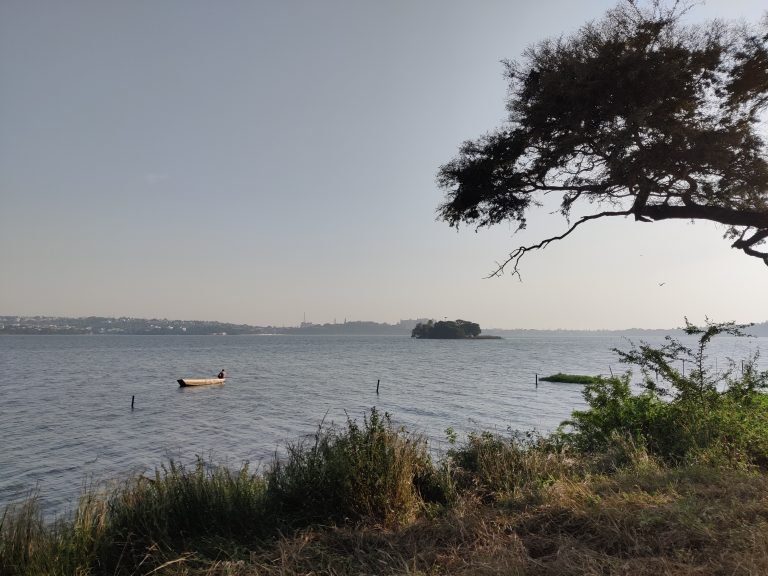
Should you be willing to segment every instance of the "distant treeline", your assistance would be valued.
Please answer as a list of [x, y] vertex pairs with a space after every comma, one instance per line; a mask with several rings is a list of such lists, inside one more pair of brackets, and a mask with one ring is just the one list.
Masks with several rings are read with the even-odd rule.
[[62, 335], [93, 334], [137, 335], [203, 335], [224, 334], [229, 335], [262, 334], [396, 334], [407, 335], [416, 324], [418, 320], [404, 320], [397, 324], [390, 324], [365, 321], [359, 321], [329, 324], [314, 324], [304, 323], [298, 327], [289, 327], [257, 326], [209, 321], [193, 321], [183, 320], [95, 317], [73, 318], [36, 316], [30, 317], [8, 316], [0, 316], [0, 334], [33, 335], [55, 334]]
[[[321, 324], [304, 323], [297, 327], [258, 326], [210, 321], [97, 317], [97, 316], [77, 318], [37, 316], [0, 316], [0, 335], [36, 335], [51, 334], [66, 335], [89, 334], [144, 335], [203, 335], [222, 334], [233, 335], [256, 334], [365, 335], [409, 335], [418, 324], [427, 325], [428, 319], [403, 320], [396, 324], [379, 323], [370, 321], [357, 321]], [[519, 329], [515, 330], [487, 329], [484, 334], [513, 337], [569, 336], [619, 336], [640, 337], [680, 335], [682, 331], [675, 329], [584, 330], [537, 330]], [[768, 322], [761, 322], [746, 330], [749, 335], [768, 337]]]

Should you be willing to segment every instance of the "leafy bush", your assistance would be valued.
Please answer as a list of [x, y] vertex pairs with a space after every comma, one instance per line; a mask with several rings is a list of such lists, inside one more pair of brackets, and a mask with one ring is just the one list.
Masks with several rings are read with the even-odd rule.
[[663, 425], [663, 413], [666, 405], [651, 391], [638, 395], [632, 395], [629, 375], [600, 379], [586, 385], [582, 395], [590, 408], [585, 411], [574, 411], [570, 420], [564, 422], [564, 426], [571, 426], [577, 431], [573, 434], [566, 434], [562, 437], [581, 451], [594, 452], [606, 449], [617, 435], [631, 439], [635, 442], [643, 442], [655, 436], [658, 428]]
[[[766, 466], [768, 459], [768, 400], [761, 391], [768, 386], [768, 373], [756, 370], [756, 356], [747, 360], [742, 376], [737, 377], [734, 363], [723, 373], [715, 373], [707, 364], [706, 347], [713, 337], [722, 333], [741, 336], [743, 327], [732, 323], [718, 324], [709, 322], [702, 328], [689, 324], [686, 318], [686, 333], [699, 336], [698, 346], [694, 351], [669, 336], [664, 346], [655, 348], [645, 343], [633, 347], [629, 352], [617, 351], [623, 362], [639, 366], [644, 377], [644, 391], [640, 394], [632, 394], [629, 375], [601, 380], [586, 385], [583, 395], [590, 409], [574, 412], [571, 419], [563, 424], [560, 433], [562, 439], [582, 451], [593, 452], [606, 451], [620, 437], [644, 446], [651, 454], [672, 462], [688, 460], [728, 462], [732, 464]], [[684, 360], [693, 367], [687, 376], [676, 369]]]

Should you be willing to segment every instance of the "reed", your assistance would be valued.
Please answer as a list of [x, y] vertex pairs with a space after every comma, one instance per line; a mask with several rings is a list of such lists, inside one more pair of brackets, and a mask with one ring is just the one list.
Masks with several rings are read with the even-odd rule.
[[283, 460], [276, 460], [267, 475], [268, 500], [274, 514], [289, 525], [305, 525], [315, 522], [329, 522], [367, 518], [394, 525], [413, 518], [423, 505], [424, 500], [444, 500], [445, 494], [441, 478], [428, 455], [427, 444], [424, 438], [408, 434], [404, 429], [394, 427], [388, 414], [381, 415], [374, 407], [361, 425], [349, 418], [344, 429], [320, 426], [311, 445], [299, 443], [288, 446], [288, 457]]
[[193, 550], [204, 555], [223, 553], [230, 554], [272, 532], [272, 521], [267, 517], [265, 501], [266, 484], [261, 475], [251, 473], [247, 464], [235, 472], [224, 467], [210, 466], [199, 458], [192, 470], [171, 461], [157, 470], [153, 478], [140, 477], [130, 481], [111, 495], [108, 502], [109, 513], [107, 521], [108, 543], [103, 555], [110, 560], [106, 563], [117, 568], [123, 562], [133, 565], [155, 556], [164, 561], [171, 552]]
[[0, 573], [12, 575], [21, 574], [26, 567], [31, 567], [40, 553], [48, 544], [47, 530], [42, 515], [39, 504], [38, 496], [36, 493], [29, 496], [27, 500], [18, 505], [9, 506], [3, 513], [0, 523]]
[[464, 492], [470, 490], [487, 500], [499, 500], [535, 496], [539, 489], [561, 478], [579, 474], [582, 461], [571, 456], [566, 448], [553, 442], [549, 439], [533, 433], [503, 435], [486, 432], [469, 434], [465, 443], [450, 450], [448, 456], [455, 484]]
[[287, 459], [276, 460], [266, 473], [252, 473], [246, 465], [236, 472], [198, 460], [192, 469], [172, 461], [159, 467], [152, 477], [138, 476], [106, 492], [87, 486], [71, 519], [46, 524], [36, 495], [5, 511], [0, 526], [0, 573], [12, 575], [109, 573], [114, 574], [171, 570], [195, 564], [201, 558], [248, 558], [248, 552], [283, 533], [318, 524], [370, 521], [395, 526], [414, 520], [431, 502], [446, 501], [444, 485], [449, 481], [431, 462], [425, 440], [393, 425], [389, 416], [373, 409], [360, 425], [350, 418], [344, 427], [321, 427], [311, 447], [300, 444], [289, 446]]
[[89, 567], [97, 563], [105, 538], [106, 507], [104, 499], [92, 488], [86, 488], [70, 519], [62, 519], [46, 523], [36, 492], [19, 505], [7, 508], [0, 523], [0, 573], [11, 575], [64, 575], [88, 573]]

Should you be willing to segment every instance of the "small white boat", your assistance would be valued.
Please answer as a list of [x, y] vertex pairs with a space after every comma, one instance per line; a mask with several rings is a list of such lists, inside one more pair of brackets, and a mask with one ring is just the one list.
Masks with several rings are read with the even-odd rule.
[[185, 378], [177, 380], [178, 384], [182, 387], [199, 386], [221, 384], [225, 383], [225, 378], [219, 378], [209, 378], [197, 379]]

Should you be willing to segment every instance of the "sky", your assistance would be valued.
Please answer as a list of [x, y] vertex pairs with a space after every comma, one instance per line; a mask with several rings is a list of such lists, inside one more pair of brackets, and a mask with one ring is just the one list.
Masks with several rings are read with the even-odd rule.
[[[573, 32], [615, 5], [613, 1], [382, 0], [119, 1], [2, 0], [0, 14], [0, 315], [105, 316], [206, 320], [278, 326], [359, 320], [394, 323], [407, 318], [465, 318], [488, 328], [666, 328], [710, 318], [719, 321], [768, 321], [768, 267], [730, 248], [721, 228], [709, 223], [606, 221], [583, 227], [566, 240], [524, 257], [521, 282], [516, 277], [486, 278], [513, 248], [566, 230], [565, 221], [544, 211], [532, 215], [524, 234], [505, 224], [490, 229], [452, 228], [435, 218], [444, 194], [434, 180], [439, 167], [454, 157], [461, 143], [493, 130], [505, 120], [506, 85], [500, 60], [517, 58], [535, 41]], [[721, 18], [757, 22], [766, 11], [764, 0], [711, 0], [691, 11], [690, 20]]]

